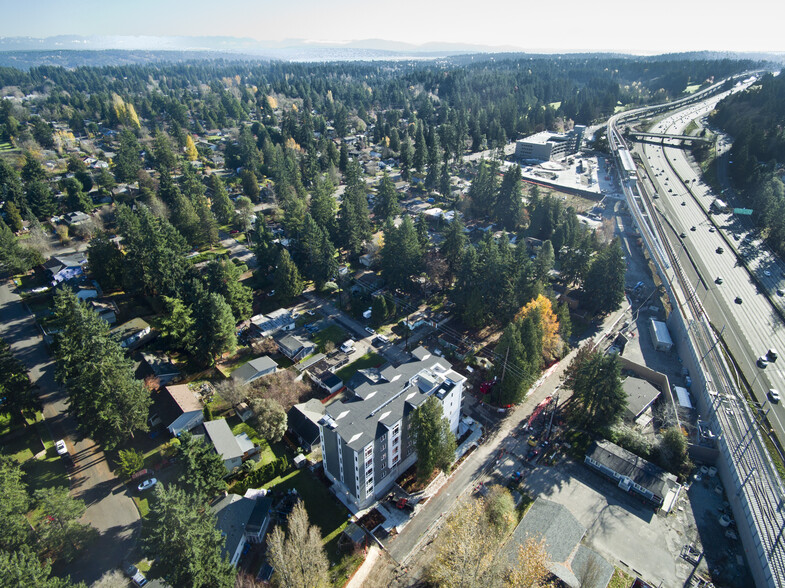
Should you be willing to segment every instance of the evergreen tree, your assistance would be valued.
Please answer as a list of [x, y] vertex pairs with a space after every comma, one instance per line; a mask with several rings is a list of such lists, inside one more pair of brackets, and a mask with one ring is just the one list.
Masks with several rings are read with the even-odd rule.
[[39, 180], [34, 180], [28, 183], [26, 193], [26, 201], [33, 215], [40, 220], [48, 220], [57, 210], [57, 206], [49, 186], [46, 182]]
[[158, 130], [155, 134], [153, 142], [152, 155], [156, 169], [163, 174], [167, 175], [176, 167], [177, 157], [172, 148], [171, 142], [165, 132]]
[[43, 255], [36, 250], [22, 246], [11, 230], [0, 216], [0, 267], [6, 270], [13, 275], [27, 272], [34, 267], [44, 263]]
[[218, 227], [216, 219], [205, 196], [199, 196], [196, 200], [195, 207], [197, 216], [199, 220], [200, 232], [198, 241], [204, 245], [214, 246], [219, 242]]
[[453, 221], [449, 223], [444, 235], [444, 239], [441, 244], [439, 250], [445, 260], [452, 275], [455, 275], [460, 267], [467, 242], [467, 238], [465, 232], [465, 226], [460, 218], [456, 215]]
[[570, 368], [571, 376], [566, 384], [573, 390], [574, 405], [569, 414], [570, 420], [574, 426], [599, 432], [612, 425], [620, 418], [627, 404], [626, 396], [621, 383], [621, 369], [617, 356], [613, 354], [605, 354], [595, 351], [576, 356]]
[[362, 187], [358, 182], [347, 187], [341, 205], [339, 223], [339, 231], [341, 244], [353, 258], [357, 258], [362, 252], [364, 243], [370, 238], [371, 230], [367, 201]]
[[67, 194], [66, 205], [67, 210], [72, 211], [90, 212], [92, 210], [93, 206], [92, 200], [83, 192], [81, 183], [74, 178], [67, 178], [64, 183]]
[[87, 250], [88, 266], [91, 273], [104, 290], [113, 290], [119, 288], [122, 283], [123, 275], [123, 255], [116, 243], [110, 239], [107, 233], [101, 232], [91, 239]]
[[2, 401], [3, 412], [9, 415], [12, 423], [23, 423], [26, 416], [34, 413], [40, 406], [37, 397], [33, 395], [32, 388], [26, 367], [13, 354], [10, 347], [4, 340], [0, 338], [0, 397]]
[[164, 337], [167, 337], [169, 343], [175, 347], [188, 351], [192, 351], [195, 340], [195, 321], [192, 309], [187, 306], [181, 299], [165, 296], [163, 298], [165, 307], [165, 311], [160, 320], [160, 329]]
[[40, 181], [44, 182], [47, 178], [46, 173], [43, 167], [36, 157], [31, 152], [25, 152], [24, 157], [24, 163], [21, 172], [21, 179], [27, 184], [36, 181]]
[[0, 534], [0, 552], [17, 550], [27, 542], [30, 531], [30, 525], [26, 517], [30, 504], [30, 499], [25, 482], [23, 480], [23, 472], [17, 460], [13, 457], [0, 453], [0, 489], [3, 499], [0, 503], [0, 526], [3, 530]]
[[87, 588], [84, 583], [72, 584], [68, 578], [62, 578], [51, 575], [51, 565], [46, 561], [40, 561], [35, 552], [29, 546], [25, 545], [13, 552], [0, 550], [0, 586], [28, 587], [47, 588]]
[[412, 163], [417, 172], [422, 172], [428, 157], [428, 152], [421, 122], [417, 127], [415, 134], [415, 140], [413, 160]]
[[210, 180], [212, 193], [212, 209], [218, 222], [223, 225], [229, 224], [233, 221], [234, 213], [234, 206], [229, 198], [226, 190], [220, 176], [214, 173], [210, 176]]
[[455, 458], [456, 442], [455, 437], [450, 428], [449, 421], [444, 417], [442, 405], [435, 396], [429, 396], [426, 401], [414, 410], [411, 418], [410, 433], [414, 438], [417, 454], [417, 466], [418, 478], [423, 481], [427, 480], [436, 468], [448, 472]]
[[598, 314], [605, 314], [618, 308], [624, 300], [625, 271], [626, 267], [622, 250], [618, 240], [614, 240], [611, 244], [596, 255], [588, 271], [583, 288], [587, 307], [592, 311]]
[[491, 163], [481, 160], [478, 169], [477, 173], [472, 181], [468, 196], [471, 204], [471, 209], [474, 215], [479, 218], [490, 217], [495, 208], [497, 194], [496, 183], [496, 167], [495, 163]]
[[415, 228], [410, 217], [406, 215], [398, 229], [389, 220], [384, 231], [384, 244], [381, 251], [381, 267], [382, 275], [391, 288], [407, 289], [410, 285], [411, 276], [419, 273], [422, 263], [422, 252]]
[[0, 159], [0, 200], [14, 203], [16, 207], [22, 211], [26, 208], [24, 190], [18, 174], [14, 168], [4, 159]]
[[179, 436], [180, 442], [178, 455], [184, 469], [184, 475], [180, 477], [180, 485], [191, 495], [196, 495], [208, 501], [227, 487], [223, 479], [227, 474], [222, 457], [216, 452], [212, 445], [206, 442], [200, 437], [195, 437], [186, 431]]
[[165, 487], [159, 483], [155, 488], [156, 500], [152, 501], [148, 518], [150, 524], [143, 540], [144, 551], [155, 562], [150, 572], [151, 577], [161, 578], [171, 586], [187, 586], [191, 588], [234, 588], [236, 570], [222, 553], [226, 539], [216, 527], [216, 516], [210, 508], [206, 508], [200, 496], [191, 494], [174, 486]]
[[536, 279], [547, 283], [549, 273], [553, 268], [555, 260], [554, 248], [550, 240], [545, 240], [534, 261], [534, 275]]
[[385, 173], [380, 181], [373, 210], [375, 217], [377, 221], [383, 221], [400, 213], [400, 207], [398, 203], [398, 195], [395, 186], [389, 176]]
[[298, 296], [302, 293], [304, 287], [302, 279], [297, 268], [286, 249], [282, 248], [279, 252], [276, 262], [276, 267], [273, 279], [277, 298], [283, 302], [287, 302]]
[[336, 251], [325, 232], [314, 220], [310, 214], [306, 213], [302, 229], [297, 240], [295, 251], [296, 260], [303, 276], [307, 279], [314, 281], [317, 289], [322, 289], [326, 282], [333, 279], [337, 273]]
[[241, 173], [241, 180], [244, 194], [254, 202], [258, 202], [260, 193], [258, 180], [253, 170], [248, 168], [244, 168]]
[[77, 427], [82, 434], [90, 436], [110, 449], [132, 438], [135, 431], [144, 431], [148, 430], [147, 419], [151, 399], [142, 382], [134, 379], [134, 363], [125, 354], [119, 343], [109, 334], [109, 325], [83, 303], [68, 289], [59, 289], [55, 295], [55, 318], [60, 329], [55, 337], [54, 352], [57, 363], [55, 374], [59, 382], [63, 384], [69, 396], [69, 410], [77, 420]]
[[325, 180], [317, 182], [314, 188], [310, 204], [310, 213], [314, 220], [322, 229], [326, 231], [332, 241], [337, 233], [336, 210], [336, 201], [333, 196], [334, 188], [329, 180]]
[[211, 261], [205, 269], [204, 276], [208, 291], [220, 294], [230, 306], [236, 322], [240, 322], [250, 318], [252, 311], [252, 302], [253, 292], [249, 287], [240, 282], [240, 278], [243, 272], [241, 268], [230, 261], [222, 259]]
[[210, 365], [214, 365], [216, 359], [228, 352], [233, 352], [237, 346], [235, 322], [231, 307], [219, 293], [205, 293], [198, 305], [194, 310], [194, 314], [198, 331], [198, 337], [195, 343], [195, 348], [198, 355]]
[[118, 182], [133, 182], [137, 180], [139, 172], [141, 169], [140, 151], [141, 149], [135, 135], [129, 130], [122, 130], [119, 136], [119, 145], [118, 150], [113, 160], [113, 169], [115, 177]]
[[269, 270], [275, 263], [277, 259], [279, 246], [274, 242], [275, 237], [267, 225], [262, 215], [258, 213], [253, 231], [251, 234], [252, 248], [256, 258], [258, 266], [263, 275], [266, 275]]
[[495, 205], [495, 217], [497, 221], [501, 223], [504, 228], [510, 231], [515, 231], [522, 222], [523, 210], [521, 186], [521, 171], [519, 165], [513, 165], [505, 172]]

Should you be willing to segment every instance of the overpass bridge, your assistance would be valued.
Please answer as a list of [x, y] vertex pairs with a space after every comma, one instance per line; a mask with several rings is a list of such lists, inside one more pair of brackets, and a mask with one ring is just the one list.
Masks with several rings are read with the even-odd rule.
[[633, 138], [645, 139], [652, 138], [658, 138], [664, 140], [670, 139], [675, 140], [699, 142], [709, 143], [713, 143], [713, 139], [699, 136], [675, 134], [658, 133], [642, 132], [630, 130], [626, 132], [626, 136]]

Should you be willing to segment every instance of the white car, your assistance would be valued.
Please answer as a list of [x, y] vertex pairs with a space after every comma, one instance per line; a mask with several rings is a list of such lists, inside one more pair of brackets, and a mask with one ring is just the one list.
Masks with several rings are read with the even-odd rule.
[[365, 327], [365, 331], [371, 335], [375, 335], [375, 333], [376, 333], [374, 329], [370, 327]]
[[138, 486], [138, 491], [140, 491], [141, 492], [150, 488], [157, 484], [157, 479], [155, 478], [151, 478], [144, 481], [140, 484]]
[[774, 389], [769, 389], [768, 394], [769, 397], [772, 403], [779, 403], [780, 401], [780, 395], [778, 391]]
[[61, 440], [56, 441], [55, 446], [58, 455], [66, 455], [68, 454], [68, 450], [65, 441], [61, 439]]
[[351, 353], [354, 349], [354, 344], [355, 342], [351, 339], [350, 339], [346, 341], [340, 346], [340, 351], [346, 353]]

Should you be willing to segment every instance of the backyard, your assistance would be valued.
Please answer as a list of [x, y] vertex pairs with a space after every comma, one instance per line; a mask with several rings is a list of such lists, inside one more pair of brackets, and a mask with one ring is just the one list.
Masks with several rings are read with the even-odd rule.
[[380, 355], [374, 352], [369, 352], [364, 355], [353, 362], [345, 366], [336, 372], [336, 374], [342, 381], [347, 382], [358, 370], [373, 367], [378, 367], [384, 363], [385, 363], [385, 359]]
[[336, 347], [349, 338], [348, 333], [338, 325], [332, 324], [327, 327], [313, 334], [312, 339], [319, 352], [325, 352], [327, 343], [330, 342]]

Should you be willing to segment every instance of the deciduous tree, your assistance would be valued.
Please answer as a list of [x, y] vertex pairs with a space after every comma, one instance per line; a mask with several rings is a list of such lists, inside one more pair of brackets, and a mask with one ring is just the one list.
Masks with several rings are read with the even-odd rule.
[[271, 443], [277, 442], [281, 440], [287, 429], [287, 415], [280, 403], [275, 400], [266, 398], [254, 398], [251, 402], [251, 407], [254, 413], [254, 426], [261, 436]]
[[277, 525], [268, 538], [268, 556], [271, 564], [275, 571], [273, 578], [277, 586], [289, 588], [314, 588], [329, 585], [328, 571], [329, 566], [318, 527], [311, 525], [303, 503], [298, 502], [287, 519], [287, 533]]

